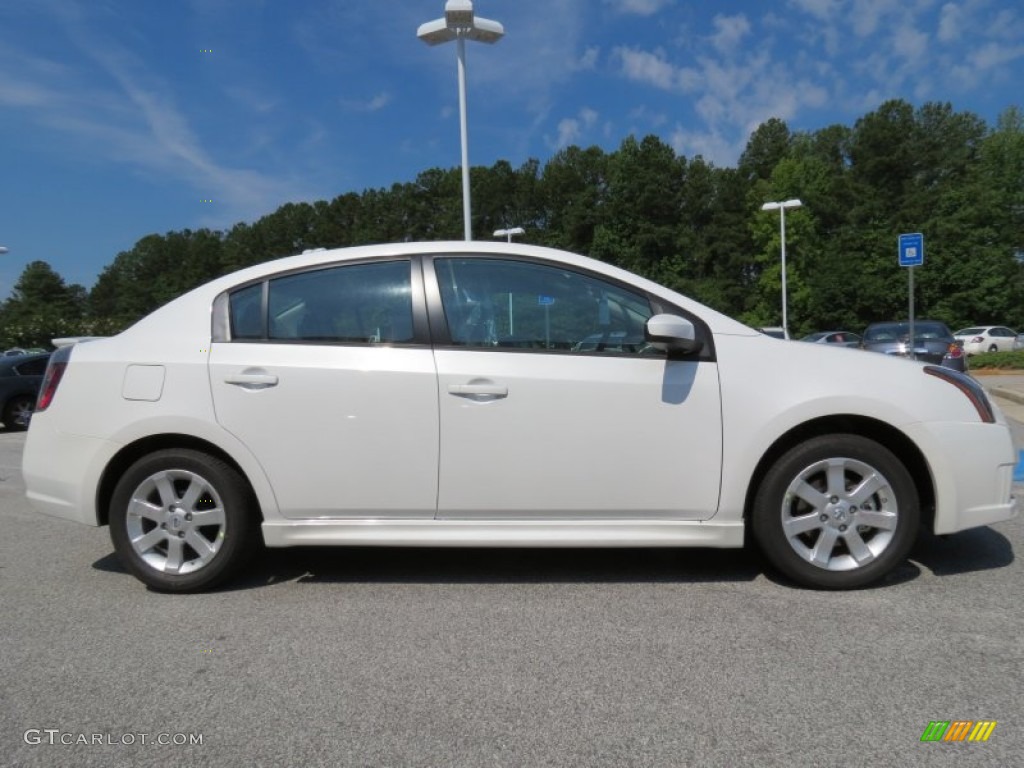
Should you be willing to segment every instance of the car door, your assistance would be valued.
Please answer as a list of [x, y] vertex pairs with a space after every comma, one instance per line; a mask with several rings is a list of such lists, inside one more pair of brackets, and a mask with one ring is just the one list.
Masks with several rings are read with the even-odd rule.
[[433, 518], [436, 507], [438, 447], [437, 378], [427, 333], [418, 263], [400, 260], [335, 266], [287, 274], [241, 287], [223, 296], [231, 333], [211, 346], [209, 371], [218, 422], [245, 444], [266, 471], [283, 515], [294, 518], [327, 517]]
[[643, 340], [644, 323], [654, 310], [648, 295], [614, 281], [547, 262], [462, 256], [434, 259], [425, 265], [440, 396], [440, 456], [438, 517], [506, 519], [561, 518], [706, 519], [714, 514], [718, 504], [722, 454], [721, 409], [717, 368], [706, 328], [708, 347], [702, 358], [671, 360]]

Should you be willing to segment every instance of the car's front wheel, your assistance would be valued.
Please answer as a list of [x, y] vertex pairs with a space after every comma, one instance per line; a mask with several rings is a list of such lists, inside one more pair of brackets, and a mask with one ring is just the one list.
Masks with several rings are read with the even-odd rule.
[[761, 484], [752, 511], [753, 532], [763, 552], [775, 567], [800, 584], [822, 589], [844, 589], [860, 587], [884, 576], [904, 560], [916, 537], [920, 516], [917, 490], [906, 467], [890, 450], [875, 441], [858, 435], [842, 434], [816, 437], [790, 449], [772, 465]]
[[189, 449], [169, 449], [155, 452], [136, 461], [122, 476], [112, 496], [109, 519], [113, 544], [122, 562], [140, 580], [158, 591], [187, 592], [210, 588], [226, 580], [242, 566], [256, 546], [258, 533], [255, 501], [246, 481], [233, 467], [216, 457]]

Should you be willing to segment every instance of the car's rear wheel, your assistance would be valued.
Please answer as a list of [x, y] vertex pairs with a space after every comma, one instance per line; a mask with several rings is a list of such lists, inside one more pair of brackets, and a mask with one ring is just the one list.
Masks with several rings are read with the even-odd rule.
[[994, 352], [998, 351], [998, 346], [994, 343], [989, 346], [988, 351], [990, 352]]
[[906, 468], [892, 452], [875, 441], [856, 435], [842, 434], [816, 437], [789, 450], [770, 468], [761, 485], [752, 510], [754, 534], [764, 554], [776, 568], [799, 583], [819, 589], [845, 589], [863, 586], [884, 576], [904, 560], [916, 536], [920, 518], [918, 492]]
[[140, 459], [124, 473], [113, 492], [109, 517], [111, 536], [117, 554], [128, 569], [143, 582], [158, 591], [187, 592], [210, 588], [229, 578], [244, 564], [257, 544], [258, 531], [255, 499], [245, 480], [234, 468], [214, 456], [188, 449], [169, 449], [152, 453]]
[[26, 430], [35, 406], [35, 398], [28, 395], [19, 395], [11, 399], [4, 407], [2, 415], [3, 423], [8, 429], [15, 430]]

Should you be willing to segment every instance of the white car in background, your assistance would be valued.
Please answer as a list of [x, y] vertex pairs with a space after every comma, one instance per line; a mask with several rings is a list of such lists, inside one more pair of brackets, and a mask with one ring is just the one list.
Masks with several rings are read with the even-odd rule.
[[610, 265], [561, 251], [506, 243], [434, 242], [321, 251], [259, 264], [201, 286], [164, 306], [118, 336], [60, 348], [52, 355], [26, 441], [23, 470], [29, 500], [38, 510], [90, 525], [109, 525], [115, 551], [130, 572], [155, 589], [182, 593], [211, 587], [236, 574], [261, 543], [271, 547], [322, 545], [578, 547], [740, 547], [750, 534], [774, 566], [799, 584], [828, 589], [854, 588], [877, 581], [902, 564], [921, 526], [940, 535], [1010, 519], [1018, 513], [1011, 482], [1017, 458], [1005, 418], [972, 378], [939, 366], [823, 344], [782, 344], [680, 294]]
[[969, 355], [980, 354], [985, 352], [1006, 351], [1012, 351], [1018, 334], [1006, 326], [972, 326], [955, 332], [954, 337], [963, 344], [964, 352]]

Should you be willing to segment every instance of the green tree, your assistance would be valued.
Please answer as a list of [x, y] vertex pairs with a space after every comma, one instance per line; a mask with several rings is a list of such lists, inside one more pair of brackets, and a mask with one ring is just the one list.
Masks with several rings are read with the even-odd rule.
[[33, 261], [25, 267], [10, 296], [0, 307], [0, 327], [4, 346], [35, 347], [50, 347], [52, 338], [73, 335], [83, 335], [83, 323], [86, 295], [85, 289], [78, 284], [67, 285], [61, 276], [44, 261]]

